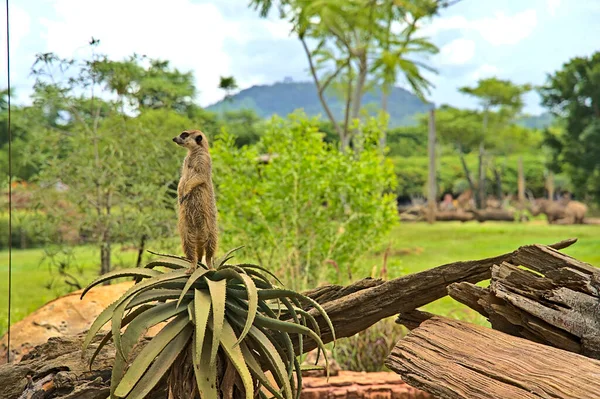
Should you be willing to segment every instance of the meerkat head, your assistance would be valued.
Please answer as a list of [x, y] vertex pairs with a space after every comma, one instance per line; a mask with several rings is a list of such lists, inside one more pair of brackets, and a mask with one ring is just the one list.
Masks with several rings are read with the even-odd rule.
[[200, 148], [204, 149], [208, 149], [208, 142], [206, 136], [201, 131], [197, 130], [186, 130], [179, 135], [173, 138], [173, 141], [180, 146], [184, 147], [190, 150], [192, 150]]

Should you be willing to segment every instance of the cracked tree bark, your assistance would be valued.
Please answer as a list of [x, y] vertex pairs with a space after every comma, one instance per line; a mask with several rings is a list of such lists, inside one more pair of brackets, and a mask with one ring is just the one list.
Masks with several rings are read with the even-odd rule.
[[600, 361], [508, 335], [492, 329], [455, 320], [434, 316], [424, 322], [398, 343], [386, 361], [387, 367], [399, 374], [406, 383], [432, 394], [441, 399], [504, 399], [508, 398], [531, 399], [547, 398], [562, 399], [600, 398]]

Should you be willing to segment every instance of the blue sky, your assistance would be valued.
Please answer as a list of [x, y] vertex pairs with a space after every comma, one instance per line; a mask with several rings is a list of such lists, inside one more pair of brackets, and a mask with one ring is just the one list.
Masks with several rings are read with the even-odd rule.
[[[194, 71], [199, 92], [198, 102], [205, 107], [224, 96], [217, 88], [220, 75], [234, 75], [241, 88], [277, 82], [289, 75], [296, 80], [308, 80], [307, 63], [298, 41], [288, 35], [289, 26], [276, 18], [260, 19], [254, 11], [247, 8], [248, 0], [222, 0], [216, 1], [194, 0], [107, 0], [96, 2], [81, 0], [13, 0], [11, 6], [11, 62], [13, 83], [20, 102], [26, 102], [33, 82], [28, 75], [35, 53], [53, 51], [64, 57], [82, 57], [87, 55], [86, 44], [91, 36], [101, 39], [100, 51], [117, 60], [135, 52], [157, 58], [167, 59], [180, 69]], [[600, 48], [600, 0], [461, 0], [422, 29], [442, 51], [428, 62], [439, 70], [439, 74], [431, 77], [436, 86], [429, 99], [437, 104], [448, 103], [458, 106], [475, 107], [475, 101], [457, 92], [458, 87], [475, 84], [476, 79], [493, 76], [521, 83], [543, 84], [546, 74], [556, 70], [571, 57], [589, 55]], [[537, 94], [527, 95], [525, 112], [536, 114], [542, 112]], [[6, 59], [0, 56], [2, 80], [0, 86], [6, 87]], [[5, 55], [5, 19], [0, 19], [2, 51]]]

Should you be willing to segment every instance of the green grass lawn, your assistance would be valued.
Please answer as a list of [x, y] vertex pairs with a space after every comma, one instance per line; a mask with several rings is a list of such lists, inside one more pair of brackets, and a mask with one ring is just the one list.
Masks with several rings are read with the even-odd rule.
[[[484, 258], [511, 251], [522, 245], [537, 243], [549, 244], [571, 237], [578, 237], [580, 241], [563, 252], [600, 267], [600, 226], [549, 226], [542, 221], [526, 224], [500, 223], [438, 223], [434, 225], [404, 223], [394, 229], [389, 238], [390, 250], [388, 261], [388, 278], [393, 278], [451, 262]], [[43, 249], [13, 250], [13, 288], [12, 321], [16, 322], [45, 303], [71, 290], [55, 272], [51, 272], [48, 264], [40, 263], [43, 256]], [[77, 266], [69, 269], [84, 285], [98, 273], [98, 251], [94, 246], [74, 248]], [[425, 307], [428, 311], [479, 322], [483, 320], [449, 298], [445, 298]], [[352, 271], [354, 280], [372, 275], [373, 270], [380, 271], [384, 252], [388, 242], [361, 260]], [[0, 335], [6, 330], [7, 304], [7, 252], [1, 252], [0, 276]], [[137, 253], [133, 251], [121, 251], [118, 247], [114, 252], [113, 262], [116, 267], [134, 265]]]

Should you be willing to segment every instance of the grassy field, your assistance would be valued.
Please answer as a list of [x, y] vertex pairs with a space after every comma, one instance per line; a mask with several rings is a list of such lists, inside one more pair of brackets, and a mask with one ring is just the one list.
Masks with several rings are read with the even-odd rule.
[[[492, 256], [511, 251], [522, 245], [537, 243], [549, 244], [571, 237], [578, 237], [580, 241], [563, 252], [600, 267], [600, 226], [549, 226], [541, 221], [527, 224], [497, 223], [474, 223], [402, 224], [391, 233], [389, 241], [361, 259], [352, 271], [353, 279], [374, 275], [379, 276], [385, 248], [390, 245], [390, 255], [388, 259], [388, 279], [455, 261], [477, 259]], [[12, 319], [15, 323], [45, 303], [71, 290], [46, 262], [41, 263], [43, 251], [39, 249], [13, 251], [13, 289]], [[77, 247], [75, 251], [77, 267], [69, 269], [84, 285], [96, 275], [98, 268], [98, 251], [92, 247]], [[482, 320], [448, 297], [427, 306], [426, 310], [436, 313], [481, 322]], [[1, 252], [0, 274], [0, 336], [6, 330], [7, 304], [7, 251]], [[114, 265], [134, 265], [137, 253], [133, 251], [123, 251], [117, 248], [114, 252]]]

